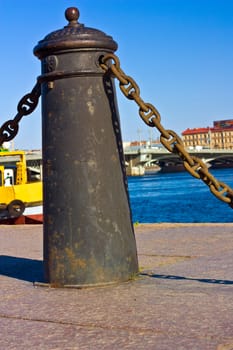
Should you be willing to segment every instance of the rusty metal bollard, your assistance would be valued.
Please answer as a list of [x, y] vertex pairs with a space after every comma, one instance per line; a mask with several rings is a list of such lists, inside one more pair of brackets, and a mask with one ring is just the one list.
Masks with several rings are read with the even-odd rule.
[[46, 282], [55, 287], [75, 286], [79, 287], [103, 285], [128, 280], [138, 273], [137, 253], [129, 203], [120, 126], [113, 78], [101, 69], [99, 62], [101, 55], [117, 50], [117, 44], [111, 37], [98, 30], [86, 27], [78, 22], [79, 12], [77, 8], [68, 8], [65, 13], [68, 25], [47, 35], [34, 49], [34, 54], [42, 61], [42, 75], [38, 78], [41, 83], [42, 101], [42, 130], [44, 197], [44, 258]]

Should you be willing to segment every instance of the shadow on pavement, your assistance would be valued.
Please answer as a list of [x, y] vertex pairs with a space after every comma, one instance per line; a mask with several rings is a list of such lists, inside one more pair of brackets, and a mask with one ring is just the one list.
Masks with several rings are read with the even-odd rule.
[[141, 275], [159, 279], [179, 280], [197, 281], [199, 281], [197, 282], [216, 284], [231, 285], [233, 285], [233, 281], [229, 280], [210, 279], [202, 278], [193, 278], [180, 276], [172, 275], [164, 275], [149, 273], [143, 273], [143, 272], [139, 274]]
[[2, 275], [30, 282], [36, 282], [34, 281], [43, 282], [44, 279], [43, 274], [43, 261], [17, 257], [1, 255], [0, 258], [0, 275]]

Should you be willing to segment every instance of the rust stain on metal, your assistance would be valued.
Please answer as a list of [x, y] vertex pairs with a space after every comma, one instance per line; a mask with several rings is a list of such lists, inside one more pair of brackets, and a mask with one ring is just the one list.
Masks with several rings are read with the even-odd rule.
[[72, 271], [76, 271], [78, 268], [85, 269], [87, 265], [86, 261], [83, 259], [77, 258], [75, 254], [71, 248], [67, 248], [66, 246], [65, 251], [65, 252], [69, 260], [71, 269]]
[[62, 262], [60, 258], [61, 254], [60, 253], [56, 247], [54, 247], [50, 252], [50, 260], [49, 264], [52, 269], [54, 272], [54, 276], [57, 276], [57, 279], [61, 281], [64, 277], [64, 265]]

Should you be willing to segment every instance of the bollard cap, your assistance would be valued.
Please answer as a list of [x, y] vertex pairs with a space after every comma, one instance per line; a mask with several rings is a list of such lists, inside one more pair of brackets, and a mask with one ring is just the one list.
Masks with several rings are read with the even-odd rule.
[[96, 29], [86, 27], [82, 24], [78, 23], [79, 14], [79, 10], [75, 7], [71, 7], [66, 9], [65, 16], [69, 23], [63, 28], [59, 30], [54, 31], [46, 36], [43, 40], [39, 41], [38, 45], [34, 49], [34, 53], [37, 57], [42, 58], [53, 53], [60, 51], [64, 51], [72, 49], [99, 49], [108, 51], [113, 52], [117, 50], [117, 44], [112, 38], [101, 31]]

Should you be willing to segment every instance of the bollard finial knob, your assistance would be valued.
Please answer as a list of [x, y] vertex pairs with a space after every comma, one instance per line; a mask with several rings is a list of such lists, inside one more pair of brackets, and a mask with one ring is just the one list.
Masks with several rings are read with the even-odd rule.
[[107, 35], [103, 32], [99, 30], [92, 28], [87, 27], [83, 24], [78, 22], [80, 13], [77, 7], [70, 7], [65, 10], [64, 15], [68, 22], [63, 28], [57, 30], [50, 33], [46, 35], [44, 39], [39, 41], [38, 45], [34, 49], [34, 53], [37, 57], [42, 58], [46, 57], [50, 55], [56, 55], [60, 50], [79, 49], [84, 49], [82, 50], [91, 49], [102, 49], [113, 52], [117, 50], [117, 44], [112, 37]]
[[78, 24], [77, 21], [79, 17], [79, 10], [75, 7], [69, 7], [71, 8], [67, 8], [65, 12], [65, 16], [66, 18], [69, 22], [69, 26], [76, 26]]

